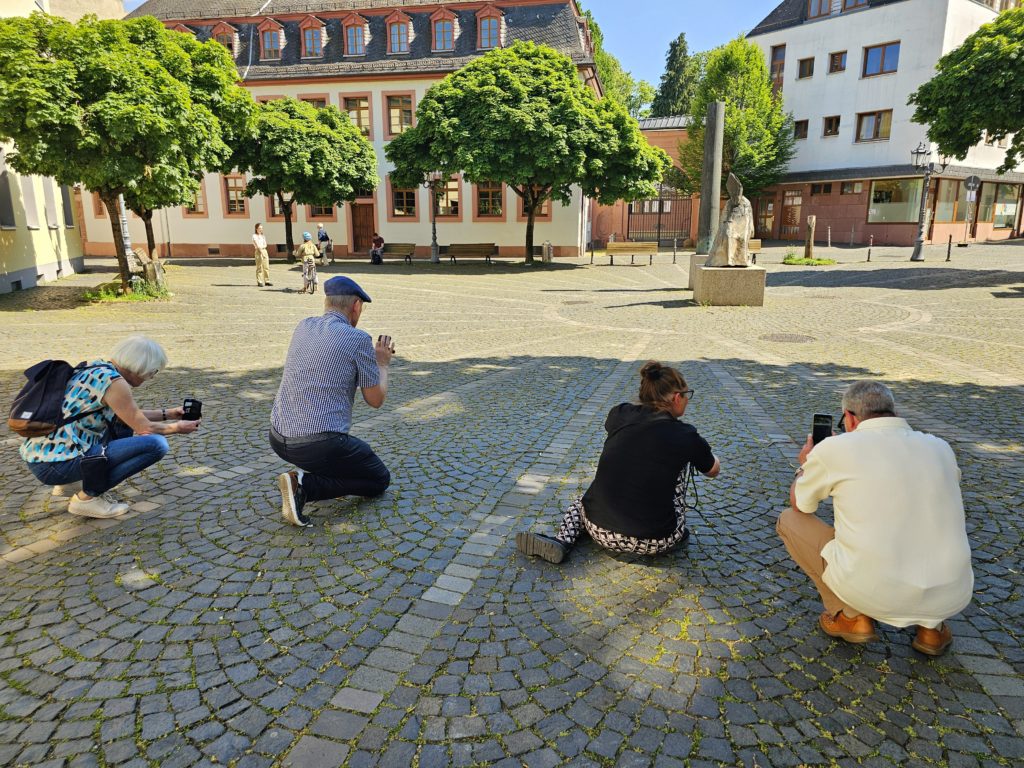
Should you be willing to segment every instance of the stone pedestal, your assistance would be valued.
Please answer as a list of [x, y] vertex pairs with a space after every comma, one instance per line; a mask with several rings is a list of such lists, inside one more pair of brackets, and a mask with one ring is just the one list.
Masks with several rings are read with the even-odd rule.
[[754, 266], [742, 268], [707, 267], [699, 266], [690, 282], [695, 283], [694, 300], [700, 304], [709, 304], [713, 306], [763, 306], [766, 281], [766, 272], [764, 268]]
[[695, 253], [690, 255], [690, 259], [687, 288], [690, 290], [696, 290], [696, 282], [699, 278], [698, 269], [704, 265], [708, 258], [708, 254], [699, 254]]

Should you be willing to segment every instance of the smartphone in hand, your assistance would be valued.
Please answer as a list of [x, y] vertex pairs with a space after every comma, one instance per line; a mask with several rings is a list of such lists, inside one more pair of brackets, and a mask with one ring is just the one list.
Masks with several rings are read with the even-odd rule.
[[825, 414], [814, 414], [812, 424], [812, 443], [816, 445], [833, 434], [833, 416]]

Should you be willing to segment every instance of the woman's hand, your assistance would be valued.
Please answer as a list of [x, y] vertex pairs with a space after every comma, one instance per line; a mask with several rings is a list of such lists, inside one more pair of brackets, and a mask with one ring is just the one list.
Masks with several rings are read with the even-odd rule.
[[[175, 426], [177, 434], [189, 434], [198, 430], [202, 420], [186, 421], [182, 421], [178, 421]], [[170, 416], [170, 411], [168, 413]]]
[[184, 409], [181, 405], [177, 407], [165, 409], [166, 419], [170, 421], [183, 419], [184, 415]]

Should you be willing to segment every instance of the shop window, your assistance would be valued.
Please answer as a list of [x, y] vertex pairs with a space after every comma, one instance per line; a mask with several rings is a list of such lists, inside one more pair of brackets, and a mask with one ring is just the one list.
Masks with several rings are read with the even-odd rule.
[[868, 216], [868, 223], [916, 223], [919, 215], [923, 183], [923, 179], [894, 179], [892, 180], [880, 180], [872, 182]]

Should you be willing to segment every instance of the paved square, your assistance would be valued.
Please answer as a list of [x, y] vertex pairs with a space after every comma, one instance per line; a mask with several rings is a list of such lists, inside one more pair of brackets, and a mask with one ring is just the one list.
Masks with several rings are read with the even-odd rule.
[[[89, 522], [66, 514], [66, 501], [37, 484], [17, 458], [17, 437], [5, 437], [0, 480], [0, 764], [43, 766], [559, 766], [1023, 765], [1024, 756], [1024, 611], [1021, 570], [1024, 407], [1024, 246], [1019, 243], [957, 250], [950, 265], [933, 249], [922, 266], [876, 248], [873, 264], [863, 263], [864, 251], [841, 252], [842, 265], [827, 269], [779, 266], [782, 250], [766, 252], [769, 286], [765, 308], [705, 308], [691, 302], [682, 265], [661, 254], [654, 266], [591, 266], [588, 259], [532, 269], [519, 265], [345, 265], [373, 298], [360, 323], [372, 334], [391, 333], [399, 346], [388, 402], [379, 412], [357, 403], [353, 432], [375, 446], [395, 478], [385, 497], [312, 504], [313, 530], [283, 525], [273, 476], [284, 467], [265, 441], [269, 415], [291, 331], [299, 318], [319, 312], [322, 297], [298, 296], [299, 274], [280, 263], [272, 266], [273, 289], [257, 290], [252, 266], [241, 262], [170, 267], [174, 301], [133, 306], [83, 306], [74, 297], [104, 276], [83, 275], [25, 294], [0, 297], [1, 391], [8, 403], [26, 366], [45, 356], [73, 360], [104, 353], [127, 333], [144, 332], [165, 344], [173, 366], [136, 392], [140, 402], [163, 405], [198, 396], [208, 417], [197, 435], [173, 438], [167, 459], [116, 490], [133, 505], [123, 520]], [[909, 632], [883, 628], [880, 641], [861, 648], [833, 642], [816, 629], [817, 598], [774, 534], [774, 516], [786, 500], [793, 458], [815, 412], [837, 413], [842, 385], [865, 376], [889, 382], [911, 423], [951, 441], [960, 460], [977, 581], [975, 602], [954, 623], [953, 652], [935, 661], [911, 651]], [[516, 529], [552, 530], [564, 506], [585, 489], [597, 463], [607, 408], [635, 396], [638, 366], [650, 357], [679, 365], [697, 394], [687, 416], [709, 439], [725, 467], [719, 480], [701, 482], [686, 549], [651, 561], [612, 557], [587, 543], [560, 567], [522, 558], [513, 548]]]

